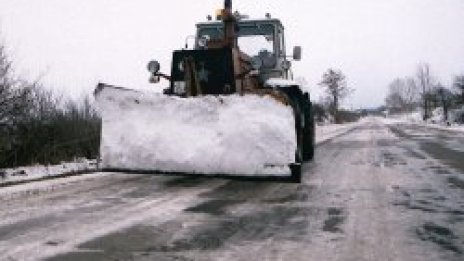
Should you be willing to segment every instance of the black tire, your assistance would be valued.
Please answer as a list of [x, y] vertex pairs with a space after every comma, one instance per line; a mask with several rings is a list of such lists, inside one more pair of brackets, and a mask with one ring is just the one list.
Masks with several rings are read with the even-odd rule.
[[301, 119], [297, 119], [296, 122], [296, 127], [295, 131], [296, 131], [297, 146], [295, 154], [295, 162], [294, 164], [290, 164], [291, 174], [289, 181], [293, 183], [301, 183], [301, 175], [302, 177], [301, 168], [301, 164], [303, 163], [304, 157], [304, 131], [302, 128], [301, 123]]
[[311, 139], [311, 132], [305, 129], [304, 140], [304, 144], [303, 159], [305, 162], [311, 160], [313, 156], [314, 152], [314, 150]]
[[299, 129], [298, 131], [297, 129], [297, 148], [295, 158], [295, 162], [300, 164], [304, 162], [305, 149], [304, 146], [304, 134], [303, 130]]
[[314, 120], [314, 118], [312, 122], [311, 137], [311, 150], [309, 156], [310, 154], [309, 160], [313, 160], [314, 159], [316, 143], [315, 138], [316, 129], [316, 125]]
[[295, 183], [301, 183], [302, 178], [301, 171], [301, 164], [292, 164], [289, 166], [291, 170], [291, 175], [289, 179], [290, 182]]
[[307, 154], [308, 158], [308, 160], [312, 160], [314, 159], [315, 149], [316, 144], [315, 141], [315, 137], [316, 127], [313, 115], [311, 109], [311, 113], [310, 128], [309, 135], [310, 143]]
[[296, 85], [291, 85], [289, 86], [283, 86], [279, 87], [279, 91], [280, 91], [287, 96], [289, 103], [293, 109], [294, 116], [295, 120], [295, 128], [297, 147], [295, 153], [295, 162], [289, 166], [291, 170], [291, 176], [289, 179], [290, 182], [300, 183], [302, 174], [301, 172], [302, 164], [304, 160], [306, 148], [305, 140], [306, 132], [305, 134], [304, 122], [306, 119], [305, 105], [303, 92], [302, 92], [300, 87]]
[[304, 130], [304, 153], [303, 157], [304, 161], [309, 161], [313, 159], [314, 158], [315, 144], [315, 124], [312, 112], [312, 107], [313, 106], [309, 105], [309, 111], [306, 112], [307, 117], [306, 118], [306, 124]]

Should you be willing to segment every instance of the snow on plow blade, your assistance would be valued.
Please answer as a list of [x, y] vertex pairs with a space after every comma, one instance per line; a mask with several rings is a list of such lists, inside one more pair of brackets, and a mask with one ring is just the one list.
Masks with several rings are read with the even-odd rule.
[[263, 97], [255, 95], [204, 96], [193, 98], [183, 98], [152, 93], [147, 93], [100, 84], [95, 91], [95, 96], [102, 115], [102, 129], [100, 151], [101, 160], [100, 167], [103, 171], [133, 172], [142, 173], [168, 173], [242, 176], [252, 177], [267, 176], [291, 176], [291, 170], [289, 166], [295, 162], [296, 141], [295, 124], [292, 109], [267, 96]]

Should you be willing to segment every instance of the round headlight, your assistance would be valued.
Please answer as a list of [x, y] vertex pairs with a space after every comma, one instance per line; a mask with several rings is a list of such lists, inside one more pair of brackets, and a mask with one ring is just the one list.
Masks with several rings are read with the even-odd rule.
[[210, 38], [209, 36], [205, 35], [206, 36], [201, 36], [198, 40], [198, 45], [200, 48], [204, 48], [207, 47], [208, 42]]
[[157, 61], [153, 61], [155, 60], [148, 62], [147, 68], [150, 73], [155, 74], [159, 72], [160, 68], [160, 63]]

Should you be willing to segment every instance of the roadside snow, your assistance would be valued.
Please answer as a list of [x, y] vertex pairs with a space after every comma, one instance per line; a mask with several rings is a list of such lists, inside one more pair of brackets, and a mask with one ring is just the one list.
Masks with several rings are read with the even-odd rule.
[[464, 132], [464, 125], [455, 125], [447, 126], [442, 124], [432, 123], [414, 123], [417, 125], [422, 125], [420, 126], [431, 128], [440, 130], [453, 131], [460, 132]]
[[49, 177], [56, 177], [88, 171], [96, 170], [96, 160], [89, 160], [81, 158], [76, 160], [73, 162], [63, 163], [56, 165], [37, 165], [24, 167], [5, 169], [0, 169], [0, 185], [10, 183], [15, 183], [24, 181], [37, 180]]
[[443, 130], [464, 132], [464, 107], [460, 109], [450, 110], [449, 115], [449, 121], [445, 123], [443, 110], [440, 108], [435, 109], [432, 113], [432, 117], [425, 122], [423, 121], [423, 117], [421, 112], [417, 111], [411, 113], [407, 113], [396, 115], [392, 115], [382, 119], [383, 122], [387, 124], [403, 123], [407, 123], [419, 125], [425, 127]]
[[360, 124], [363, 120], [360, 121], [351, 123], [339, 124], [334, 124], [320, 125], [316, 126], [316, 145], [319, 144], [343, 134], [355, 128], [360, 125]]
[[[27, 182], [16, 184], [13, 186], [7, 186], [0, 189], [0, 201], [9, 200], [14, 198], [21, 197], [27, 195], [36, 195], [41, 193], [53, 191], [70, 185], [95, 179], [95, 180], [99, 179], [103, 177], [114, 175], [113, 173], [107, 173], [95, 172], [95, 173], [71, 176], [64, 178], [55, 178], [43, 180], [42, 179], [34, 180], [29, 180], [32, 182]], [[54, 177], [61, 177], [59, 176], [51, 176]]]
[[150, 93], [144, 93], [105, 87], [95, 95], [101, 111], [103, 122], [101, 149], [101, 168], [106, 169], [117, 169], [121, 170], [179, 172], [188, 173], [246, 175], [278, 175], [287, 176], [291, 174], [288, 165], [294, 162], [296, 145], [293, 114], [292, 109], [269, 97], [253, 95], [207, 96], [187, 99]]

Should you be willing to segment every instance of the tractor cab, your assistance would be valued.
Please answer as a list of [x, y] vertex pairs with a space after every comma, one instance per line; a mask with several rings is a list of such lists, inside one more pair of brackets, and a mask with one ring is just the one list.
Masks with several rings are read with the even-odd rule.
[[[288, 78], [289, 71], [291, 63], [287, 60], [284, 35], [284, 28], [280, 20], [269, 18], [259, 20], [250, 20], [238, 19], [236, 29], [236, 43], [240, 51], [247, 56], [254, 69], [257, 70], [262, 81], [265, 81], [270, 78]], [[224, 35], [224, 23], [220, 21], [197, 23], [197, 30], [195, 48], [196, 50], [217, 49], [216, 43], [220, 41]], [[235, 16], [240, 18], [240, 15]]]
[[[189, 49], [187, 43], [184, 49], [174, 51], [171, 67], [171, 75], [169, 76], [159, 73], [159, 63], [155, 61], [150, 62], [148, 68], [152, 75], [150, 81], [154, 83], [158, 82], [160, 77], [165, 78], [170, 81], [170, 86], [164, 90], [164, 94], [185, 97], [208, 95], [220, 95], [252, 93], [263, 92], [267, 85], [269, 79], [279, 79], [288, 80], [291, 76], [291, 64], [286, 53], [284, 34], [284, 28], [280, 20], [272, 18], [267, 13], [266, 18], [251, 20], [237, 12], [232, 13], [231, 2], [225, 0], [225, 8], [218, 11], [216, 22], [210, 16], [207, 22], [198, 23], [193, 50]], [[297, 61], [301, 60], [301, 47], [294, 47], [293, 60]]]

